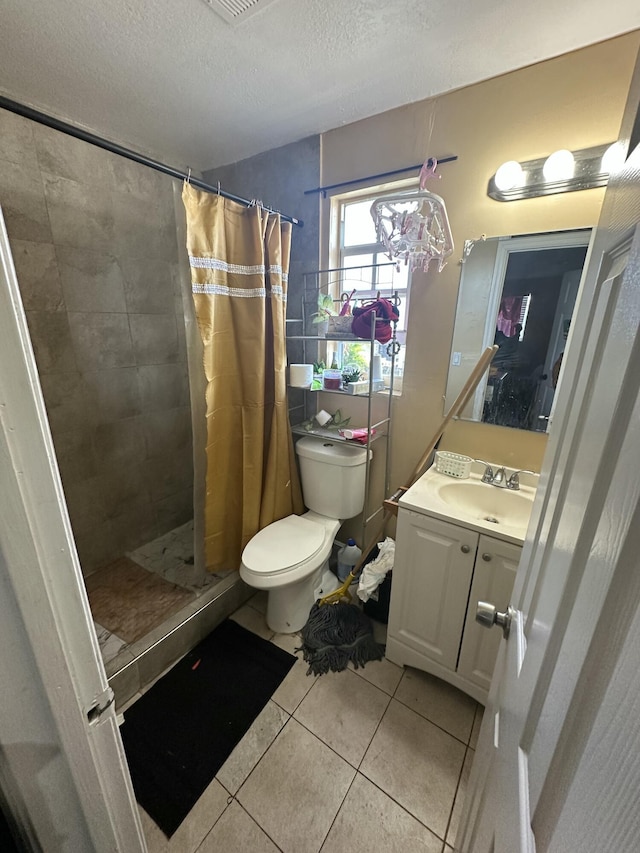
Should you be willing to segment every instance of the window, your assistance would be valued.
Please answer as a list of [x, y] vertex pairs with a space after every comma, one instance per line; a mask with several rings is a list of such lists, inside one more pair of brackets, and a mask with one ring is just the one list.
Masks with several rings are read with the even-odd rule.
[[[369, 189], [366, 196], [352, 197], [345, 196], [333, 198], [333, 209], [335, 226], [333, 234], [337, 234], [335, 265], [354, 272], [343, 272], [340, 284], [341, 293], [356, 290], [354, 296], [360, 298], [375, 298], [378, 293], [385, 298], [397, 293], [400, 301], [399, 318], [396, 329], [398, 340], [402, 346], [395, 359], [394, 387], [399, 388], [404, 369], [404, 363], [410, 284], [410, 268], [403, 263], [399, 265], [390, 261], [382, 244], [377, 241], [376, 229], [370, 211], [373, 201], [386, 193]], [[343, 344], [343, 357], [353, 356], [352, 360], [359, 361], [357, 350], [368, 345]], [[388, 376], [391, 362], [384, 345], [379, 345], [382, 358], [383, 374]]]

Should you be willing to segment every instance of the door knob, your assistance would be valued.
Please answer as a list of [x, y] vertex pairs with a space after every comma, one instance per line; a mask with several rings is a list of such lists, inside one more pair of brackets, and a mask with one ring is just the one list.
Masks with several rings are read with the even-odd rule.
[[462, 545], [461, 546], [461, 552], [466, 554], [470, 552], [470, 546], [465, 544], [464, 544]]
[[512, 619], [513, 609], [510, 605], [505, 612], [498, 611], [494, 604], [486, 602], [478, 601], [475, 619], [478, 623], [484, 627], [490, 628], [497, 624], [502, 628], [504, 639], [508, 637]]

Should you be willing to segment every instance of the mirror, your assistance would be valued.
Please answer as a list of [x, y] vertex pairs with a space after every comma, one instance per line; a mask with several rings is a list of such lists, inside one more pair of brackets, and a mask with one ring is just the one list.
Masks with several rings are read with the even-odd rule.
[[591, 232], [587, 230], [514, 237], [500, 237], [474, 242], [462, 266], [444, 410], [448, 411], [484, 349], [496, 342], [499, 347], [488, 372], [460, 417], [464, 419], [545, 433], [552, 409], [553, 399]]

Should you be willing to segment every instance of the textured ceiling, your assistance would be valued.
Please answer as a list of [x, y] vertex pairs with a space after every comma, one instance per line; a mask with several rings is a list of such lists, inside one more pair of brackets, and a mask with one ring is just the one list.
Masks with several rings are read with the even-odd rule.
[[203, 169], [236, 161], [259, 152], [404, 104], [485, 79], [640, 27], [639, 0], [618, 0], [603, 7], [600, 0], [413, 0], [278, 0], [240, 24], [229, 26], [201, 0], [2, 0], [0, 7], [0, 93], [171, 163]]

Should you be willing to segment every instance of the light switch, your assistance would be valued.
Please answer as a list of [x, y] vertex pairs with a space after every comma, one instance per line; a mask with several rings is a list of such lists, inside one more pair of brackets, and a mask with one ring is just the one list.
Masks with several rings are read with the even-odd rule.
[[453, 352], [452, 361], [452, 365], [455, 366], [459, 366], [461, 363], [461, 352]]

